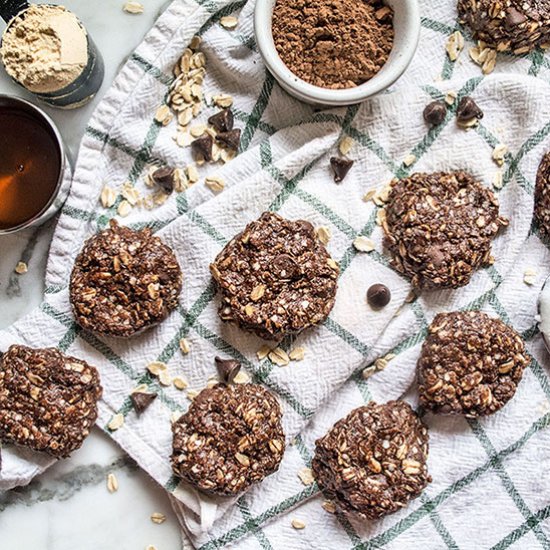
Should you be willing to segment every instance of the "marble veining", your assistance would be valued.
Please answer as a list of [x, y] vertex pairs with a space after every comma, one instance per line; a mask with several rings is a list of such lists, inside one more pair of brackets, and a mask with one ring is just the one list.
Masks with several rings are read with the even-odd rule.
[[[143, 549], [152, 544], [159, 550], [173, 550], [181, 548], [180, 533], [167, 496], [123, 451], [95, 427], [83, 447], [70, 458], [59, 462], [27, 486], [0, 494], [0, 547], [21, 550], [64, 550]], [[105, 81], [99, 94], [90, 105], [76, 111], [59, 111], [44, 107], [60, 128], [70, 154], [74, 159], [88, 120], [125, 59], [139, 43], [166, 4], [166, 0], [144, 0], [145, 12], [141, 15], [129, 15], [122, 11], [123, 0], [98, 0], [91, 2], [67, 0], [63, 4], [75, 12], [84, 23], [104, 56], [106, 68]], [[48, 251], [55, 224], [53, 220], [38, 228], [32, 228], [12, 235], [0, 237], [0, 328], [6, 328], [41, 303], [43, 296], [45, 271]], [[0, 67], [0, 94], [14, 94], [29, 99], [29, 95], [10, 80]], [[119, 483], [119, 490], [112, 494], [107, 491], [106, 480], [108, 473], [115, 473]], [[149, 518], [154, 511], [167, 515], [167, 520], [161, 525], [154, 524]], [[29, 270], [25, 275], [17, 275], [13, 270], [19, 261], [27, 263]], [[0, 33], [5, 25], [0, 22]]]

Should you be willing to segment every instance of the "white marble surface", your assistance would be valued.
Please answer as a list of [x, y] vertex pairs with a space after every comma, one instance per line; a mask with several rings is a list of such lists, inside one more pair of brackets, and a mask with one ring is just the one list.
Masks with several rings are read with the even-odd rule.
[[[159, 550], [173, 550], [181, 548], [180, 534], [166, 494], [144, 473], [136, 468], [123, 452], [96, 428], [80, 450], [67, 460], [62, 460], [28, 486], [0, 494], [0, 548], [19, 550], [93, 550], [141, 550], [152, 544]], [[75, 12], [84, 23], [103, 55], [106, 67], [105, 81], [100, 92], [91, 104], [76, 111], [61, 111], [45, 108], [58, 125], [70, 151], [75, 159], [84, 129], [96, 105], [110, 85], [120, 66], [141, 40], [165, 5], [167, 0], [142, 0], [146, 11], [141, 15], [129, 15], [122, 11], [123, 0], [66, 0], [63, 4]], [[55, 220], [40, 228], [28, 230], [9, 236], [0, 237], [0, 328], [8, 326], [39, 304], [42, 298], [45, 264]], [[25, 91], [14, 85], [0, 67], [0, 93], [7, 93], [29, 98]], [[121, 488], [111, 495], [106, 489], [106, 477], [111, 471], [116, 474]], [[150, 515], [156, 511], [164, 513], [168, 519], [161, 526], [151, 522]], [[19, 260], [27, 261], [29, 272], [24, 275], [14, 274], [14, 268]], [[0, 21], [0, 33], [5, 26]]]

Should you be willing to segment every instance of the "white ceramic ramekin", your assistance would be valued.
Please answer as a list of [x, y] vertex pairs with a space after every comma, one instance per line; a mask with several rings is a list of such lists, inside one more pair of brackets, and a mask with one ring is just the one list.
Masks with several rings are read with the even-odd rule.
[[395, 34], [393, 48], [385, 65], [373, 78], [363, 84], [353, 88], [333, 90], [312, 85], [299, 78], [288, 69], [279, 56], [274, 44], [272, 32], [272, 18], [274, 5], [276, 0], [257, 0], [255, 10], [255, 35], [259, 50], [267, 67], [282, 87], [289, 93], [297, 98], [309, 103], [332, 106], [340, 106], [358, 103], [385, 90], [399, 78], [407, 68], [413, 57], [417, 47], [420, 31], [420, 13], [417, 0], [386, 0], [386, 4], [392, 8], [394, 13], [393, 22]]

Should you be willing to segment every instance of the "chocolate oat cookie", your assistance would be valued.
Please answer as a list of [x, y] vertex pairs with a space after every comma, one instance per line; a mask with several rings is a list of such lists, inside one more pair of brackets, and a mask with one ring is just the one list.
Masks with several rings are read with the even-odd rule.
[[327, 434], [316, 442], [316, 450], [312, 465], [313, 474], [322, 492], [344, 511], [360, 514], [369, 519], [375, 519], [395, 512], [407, 505], [408, 501], [417, 497], [431, 480], [427, 472], [428, 436], [426, 428], [408, 404], [400, 401], [391, 401], [381, 405], [373, 402], [354, 410], [345, 418], [337, 422]]
[[534, 201], [534, 217], [539, 227], [541, 233], [546, 237], [550, 237], [550, 151], [543, 156], [539, 165], [537, 174]]
[[339, 270], [337, 263], [331, 258], [323, 244], [316, 239], [313, 226], [309, 222], [301, 220], [289, 221], [274, 213], [266, 212], [256, 221], [251, 223], [222, 250], [210, 268], [222, 296], [219, 314], [222, 320], [235, 322], [243, 329], [251, 331], [266, 339], [281, 340], [286, 334], [296, 333], [325, 321], [334, 304]]
[[70, 282], [70, 300], [77, 323], [83, 328], [99, 334], [118, 337], [129, 337], [163, 321], [177, 305], [182, 283], [182, 272], [173, 251], [148, 229], [137, 231], [118, 225], [115, 221], [111, 221], [110, 227], [89, 239], [76, 259]]
[[521, 379], [524, 369], [529, 362], [522, 338], [511, 328], [498, 319], [494, 319], [479, 311], [438, 313], [429, 328], [429, 334], [423, 346], [421, 356], [418, 363], [418, 374], [420, 399], [423, 406], [437, 413], [462, 414], [471, 418], [491, 414], [499, 410], [512, 398]]
[[81, 446], [97, 418], [97, 403], [102, 393], [98, 371], [83, 361], [73, 357], [66, 356], [54, 348], [36, 349], [14, 344], [0, 359], [0, 440], [5, 443], [23, 445], [37, 451], [42, 451], [59, 458], [66, 457]]
[[470, 27], [476, 39], [485, 42], [487, 46], [502, 52], [511, 52], [515, 54], [524, 54], [539, 46], [546, 47], [550, 41], [550, 4], [543, 0], [458, 0], [457, 6], [460, 22]]
[[501, 227], [508, 225], [508, 220], [499, 216], [499, 206], [495, 195], [467, 173], [460, 171], [452, 173], [439, 172], [433, 173], [416, 173], [407, 178], [394, 182], [385, 211], [386, 215], [383, 224], [386, 245], [393, 255], [392, 263], [397, 270], [411, 278], [413, 285], [418, 288], [457, 288], [468, 284], [475, 268], [492, 263], [491, 242]]
[[233, 385], [219, 384], [210, 389], [204, 389], [194, 400], [186, 414], [173, 424], [173, 442], [172, 467], [175, 474], [205, 492], [222, 495], [236, 495], [276, 471], [284, 454], [285, 440], [281, 422], [282, 413], [279, 404], [274, 396], [261, 386], [253, 384]]

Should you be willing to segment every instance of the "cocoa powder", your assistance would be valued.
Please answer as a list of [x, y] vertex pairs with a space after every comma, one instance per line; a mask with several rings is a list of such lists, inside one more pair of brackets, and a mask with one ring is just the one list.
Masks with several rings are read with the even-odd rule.
[[355, 87], [367, 81], [377, 74], [387, 60], [393, 45], [394, 33], [392, 21], [394, 12], [379, 0], [276, 0], [272, 23], [272, 30], [276, 48], [282, 60], [293, 73], [307, 82], [320, 87], [338, 89]]

